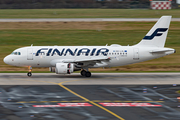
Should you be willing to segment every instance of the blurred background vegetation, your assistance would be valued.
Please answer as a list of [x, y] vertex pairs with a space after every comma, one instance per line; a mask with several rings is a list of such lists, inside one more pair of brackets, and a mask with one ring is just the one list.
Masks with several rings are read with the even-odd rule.
[[[110, 8], [132, 9], [146, 9], [150, 8], [150, 0], [0, 0], [0, 9], [45, 9], [52, 8], [50, 9], [61, 8]], [[173, 8], [178, 8], [178, 0], [170, 0]], [[155, 1], [170, 1], [168, 0], [152, 0]]]
[[0, 0], [0, 9], [36, 9], [53, 8], [148, 8], [149, 6], [149, 0]]

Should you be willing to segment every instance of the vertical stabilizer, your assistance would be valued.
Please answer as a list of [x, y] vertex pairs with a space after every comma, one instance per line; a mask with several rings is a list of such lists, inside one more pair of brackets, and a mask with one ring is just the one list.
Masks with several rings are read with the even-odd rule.
[[171, 19], [171, 16], [162, 16], [151, 29], [146, 35], [137, 45], [138, 46], [153, 46], [160, 47], [164, 47], [168, 31]]

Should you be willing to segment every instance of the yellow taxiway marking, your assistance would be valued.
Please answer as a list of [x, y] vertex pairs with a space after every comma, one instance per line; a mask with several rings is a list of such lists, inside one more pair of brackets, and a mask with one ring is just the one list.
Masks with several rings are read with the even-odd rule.
[[30, 101], [30, 103], [36, 103], [38, 101]]
[[[61, 84], [68, 82], [74, 82], [72, 81], [64, 81], [66, 82], [62, 82], [58, 84], [60, 86], [71, 93], [75, 95], [88, 102], [104, 110], [117, 118], [121, 120], [126, 120], [124, 119], [118, 115], [104, 107], [92, 101], [91, 101], [88, 99], [76, 93], [63, 85]], [[77, 80], [75, 81], [80, 81], [78, 80]]]
[[[58, 83], [45, 81], [30, 80], [25, 80], [27, 81], [31, 81], [42, 82], [47, 83], [56, 84], [68, 91], [73, 94], [88, 102], [102, 109], [116, 117], [121, 120], [126, 120], [124, 119], [111, 111], [100, 105], [92, 101], [91, 101], [84, 97], [76, 93], [63, 85], [61, 84], [68, 82], [72, 82], [84, 80], [89, 80], [87, 79], [82, 79], [80, 80], [76, 80], [66, 81]], [[31, 101], [31, 103], [35, 103], [37, 101]], [[14, 80], [16, 80], [15, 78]], [[23, 103], [22, 101], [21, 103]]]
[[[62, 84], [67, 82], [82, 81], [80, 80], [76, 80], [66, 81], [58, 83], [46, 81], [42, 81], [32, 80], [28, 80], [26, 81], [31, 81], [42, 82], [47, 83], [54, 84], [58, 85], [71, 93], [79, 97], [85, 101], [90, 103], [100, 108], [109, 113], [117, 118], [121, 120], [126, 120], [113, 112], [102, 106], [96, 103], [94, 103], [98, 101], [99, 100], [92, 101], [94, 100], [91, 101], [88, 99], [76, 93], [63, 85]], [[39, 101], [30, 101], [30, 103], [36, 103]], [[17, 102], [20, 103], [27, 103], [25, 102], [21, 101], [23, 102]], [[106, 102], [110, 102], [110, 100], [106, 100]], [[48, 101], [40, 101], [43, 102], [50, 102]], [[87, 80], [89, 79], [85, 79], [83, 80]], [[136, 102], [140, 102], [140, 101], [136, 101]], [[78, 101], [77, 99], [76, 103]], [[142, 102], [146, 102], [144, 101], [142, 101]], [[53, 101], [56, 102], [58, 101]], [[15, 78], [14, 80], [16, 80]], [[128, 102], [130, 102], [129, 100]], [[154, 102], [153, 100], [152, 102]]]

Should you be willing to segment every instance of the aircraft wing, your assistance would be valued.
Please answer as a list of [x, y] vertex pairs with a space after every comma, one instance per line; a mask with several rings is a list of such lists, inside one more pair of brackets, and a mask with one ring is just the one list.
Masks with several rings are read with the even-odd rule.
[[75, 63], [75, 65], [80, 67], [91, 66], [96, 66], [97, 65], [98, 66], [107, 64], [103, 61], [109, 61], [110, 59], [110, 57], [105, 57], [107, 56], [103, 57], [95, 57], [87, 59], [56, 59], [51, 61], [50, 64], [54, 66], [57, 64], [55, 63]]
[[109, 57], [100, 57], [96, 58], [84, 59], [78, 60], [80, 59], [73, 61], [76, 62], [87, 62], [98, 61], [109, 60], [111, 58]]

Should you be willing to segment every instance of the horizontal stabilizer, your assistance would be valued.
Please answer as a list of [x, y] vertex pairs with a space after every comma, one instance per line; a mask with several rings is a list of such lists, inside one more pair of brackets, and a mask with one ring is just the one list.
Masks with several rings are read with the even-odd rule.
[[150, 53], [161, 53], [165, 52], [174, 51], [175, 53], [175, 50], [173, 49], [158, 49], [150, 51]]

